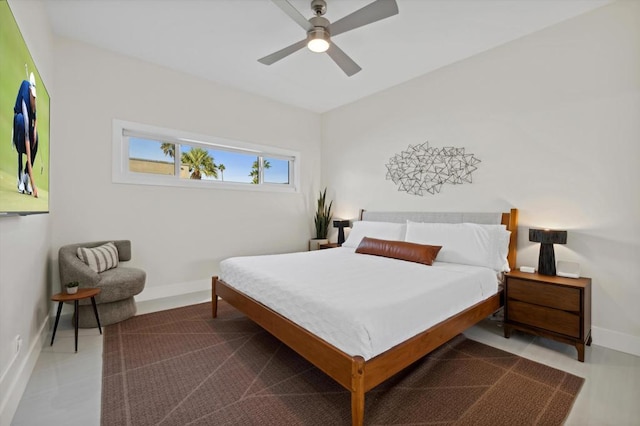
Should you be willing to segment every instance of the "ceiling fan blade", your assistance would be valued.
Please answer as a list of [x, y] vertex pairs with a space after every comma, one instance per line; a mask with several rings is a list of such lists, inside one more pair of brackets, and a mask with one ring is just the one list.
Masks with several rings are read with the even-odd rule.
[[257, 60], [266, 65], [270, 65], [301, 49], [306, 46], [307, 40], [305, 39], [300, 41], [273, 53]]
[[333, 60], [348, 76], [352, 76], [361, 70], [361, 67], [354, 61], [343, 51], [334, 43], [332, 42], [330, 46], [326, 52]]
[[308, 31], [314, 28], [309, 21], [295, 8], [286, 0], [272, 0], [276, 5], [290, 17], [303, 28]]
[[330, 25], [330, 34], [334, 36], [377, 21], [398, 14], [398, 6], [395, 0], [376, 0], [368, 5], [344, 17]]

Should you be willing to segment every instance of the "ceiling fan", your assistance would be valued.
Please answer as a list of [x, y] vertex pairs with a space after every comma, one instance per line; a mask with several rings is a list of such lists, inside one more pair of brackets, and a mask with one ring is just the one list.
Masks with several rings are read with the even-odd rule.
[[322, 16], [326, 13], [327, 4], [325, 0], [311, 0], [311, 8], [315, 15], [308, 20], [286, 0], [271, 0], [307, 32], [307, 37], [300, 41], [262, 58], [257, 61], [266, 65], [270, 65], [301, 49], [306, 46], [312, 51], [319, 53], [326, 52], [337, 65], [350, 77], [362, 69], [331, 40], [331, 36], [335, 36], [394, 15], [398, 13], [398, 8], [396, 0], [377, 0], [346, 16], [333, 23]]

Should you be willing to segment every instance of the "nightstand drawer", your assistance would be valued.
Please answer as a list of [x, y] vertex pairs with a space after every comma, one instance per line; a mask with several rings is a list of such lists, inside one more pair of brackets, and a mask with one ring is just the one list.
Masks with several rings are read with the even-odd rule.
[[[561, 310], [546, 307], [513, 300], [508, 301], [508, 312], [509, 320], [551, 331], [580, 339], [580, 316], [572, 313]], [[510, 281], [509, 285], [513, 284]]]
[[580, 290], [576, 288], [542, 284], [524, 280], [511, 278], [509, 282], [507, 296], [510, 300], [513, 299], [538, 305], [575, 312], [580, 312], [581, 306]]

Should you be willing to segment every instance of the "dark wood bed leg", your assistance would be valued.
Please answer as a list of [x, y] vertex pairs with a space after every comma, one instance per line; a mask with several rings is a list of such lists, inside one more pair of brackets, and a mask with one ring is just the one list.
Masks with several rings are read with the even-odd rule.
[[365, 362], [363, 357], [359, 356], [354, 356], [352, 364], [352, 382], [351, 399], [352, 421], [352, 426], [362, 426], [364, 421], [365, 396], [364, 383], [364, 368]]
[[216, 284], [218, 277], [213, 275], [212, 280], [212, 302], [211, 300], [212, 306], [212, 316], [213, 318], [217, 318], [217, 311], [218, 299], [216, 291]]

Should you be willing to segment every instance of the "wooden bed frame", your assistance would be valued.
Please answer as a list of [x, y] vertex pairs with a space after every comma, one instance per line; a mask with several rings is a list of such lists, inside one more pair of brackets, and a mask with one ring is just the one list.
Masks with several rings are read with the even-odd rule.
[[[215, 275], [212, 279], [212, 315], [216, 319], [218, 298], [219, 296], [254, 321], [351, 392], [352, 426], [361, 426], [364, 420], [365, 393], [394, 375], [462, 332], [493, 313], [501, 307], [501, 292], [482, 301], [367, 361], [362, 356], [351, 356], [345, 353], [252, 298], [233, 288]], [[502, 213], [502, 222], [511, 233], [508, 260], [511, 268], [515, 268], [516, 258], [517, 226], [517, 209], [511, 209], [510, 213]]]

